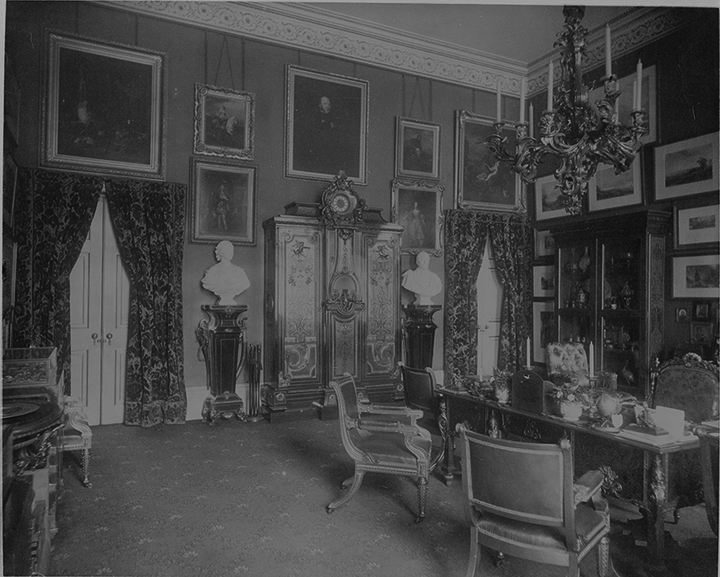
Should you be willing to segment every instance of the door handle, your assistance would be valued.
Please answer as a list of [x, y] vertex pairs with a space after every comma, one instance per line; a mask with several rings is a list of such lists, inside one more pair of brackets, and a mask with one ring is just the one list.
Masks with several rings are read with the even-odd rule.
[[110, 344], [113, 337], [113, 334], [109, 332], [106, 336], [106, 341]]
[[91, 336], [94, 345], [95, 344], [96, 345], [100, 343], [100, 344], [105, 342], [105, 339], [101, 338], [97, 338], [99, 337], [98, 333], [92, 333]]

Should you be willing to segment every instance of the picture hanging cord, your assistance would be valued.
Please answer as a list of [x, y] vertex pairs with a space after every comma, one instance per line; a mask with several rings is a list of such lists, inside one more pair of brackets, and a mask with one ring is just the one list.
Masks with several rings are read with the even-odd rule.
[[401, 89], [401, 116], [404, 117], [406, 116], [406, 76], [403, 72], [402, 76]]
[[413, 116], [414, 112], [414, 108], [415, 102], [417, 97], [420, 107], [420, 114], [415, 117], [424, 118], [425, 114], [423, 99], [422, 89], [420, 79], [419, 77], [415, 76], [415, 83], [412, 97], [410, 105], [410, 115]]
[[207, 85], [208, 83], [208, 57], [209, 59], [208, 52], [208, 32], [206, 29], [204, 32], [204, 84]]
[[226, 35], [223, 35], [222, 44], [218, 60], [217, 65], [215, 76], [213, 83], [214, 85], [218, 85], [218, 80], [220, 69], [221, 63], [222, 65], [223, 55], [226, 55], [228, 64], [228, 68], [230, 75], [230, 80], [231, 86], [229, 87], [235, 90], [234, 77], [232, 67], [232, 61], [230, 56], [228, 40]]

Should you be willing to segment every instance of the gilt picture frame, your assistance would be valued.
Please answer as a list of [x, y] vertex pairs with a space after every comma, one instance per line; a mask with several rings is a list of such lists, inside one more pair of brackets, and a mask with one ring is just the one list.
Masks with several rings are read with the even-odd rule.
[[[486, 210], [507, 212], [520, 210], [520, 192], [521, 188], [519, 175], [513, 171], [510, 165], [499, 161], [488, 147], [487, 138], [494, 130], [492, 119], [460, 109], [456, 114], [455, 180], [456, 196], [456, 207], [463, 209]], [[515, 130], [509, 128], [503, 132], [507, 139], [506, 146], [512, 151], [515, 146]]]
[[367, 185], [367, 159], [368, 97], [369, 83], [365, 80], [287, 65], [285, 173], [287, 177], [332, 181], [341, 172], [356, 185]]
[[551, 298], [555, 296], [556, 292], [556, 284], [555, 265], [535, 265], [533, 268], [533, 297], [538, 298], [549, 297]]
[[568, 214], [562, 202], [561, 192], [554, 174], [536, 178], [534, 185], [535, 211], [535, 220], [539, 221], [562, 217]]
[[534, 232], [534, 254], [535, 258], [553, 257], [556, 253], [556, 242], [550, 230], [536, 230]]
[[673, 256], [672, 261], [672, 298], [717, 299], [720, 289], [720, 254], [708, 254], [707, 255]]
[[720, 240], [720, 205], [716, 203], [681, 206], [674, 204], [675, 244], [675, 249], [696, 248], [710, 248], [719, 244]]
[[716, 132], [655, 148], [655, 200], [660, 201], [698, 194], [706, 192], [717, 191], [719, 187], [718, 168], [719, 149], [718, 132]]
[[641, 160], [638, 154], [630, 167], [627, 171], [616, 174], [614, 167], [606, 164], [599, 164], [595, 175], [591, 180], [588, 187], [588, 211], [593, 212], [642, 204], [642, 187]]
[[155, 179], [165, 178], [163, 112], [165, 107], [163, 87], [164, 56], [159, 53], [116, 44], [101, 43], [82, 38], [50, 33], [48, 37], [48, 59], [43, 111], [41, 166], [60, 169]]
[[215, 243], [221, 240], [228, 240], [237, 245], [254, 246], [256, 242], [255, 233], [255, 214], [256, 210], [255, 193], [257, 184], [255, 167], [212, 160], [195, 156], [191, 161], [191, 206], [190, 210], [191, 220], [192, 242], [206, 243]]
[[402, 178], [397, 178], [392, 181], [392, 221], [401, 224], [404, 228], [401, 238], [401, 253], [417, 255], [421, 250], [433, 256], [441, 256], [442, 214], [444, 186], [435, 181]]
[[222, 88], [204, 84], [195, 84], [194, 140], [194, 154], [198, 154], [244, 160], [254, 160], [254, 135], [255, 97], [253, 93]]
[[399, 177], [406, 177], [428, 179], [439, 179], [439, 157], [440, 135], [441, 128], [439, 124], [399, 117], [397, 117], [396, 129], [395, 175]]

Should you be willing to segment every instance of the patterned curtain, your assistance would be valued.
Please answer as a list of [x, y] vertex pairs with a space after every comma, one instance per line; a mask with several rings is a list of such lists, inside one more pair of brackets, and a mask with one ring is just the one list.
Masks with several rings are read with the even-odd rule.
[[57, 348], [58, 373], [64, 375], [64, 392], [70, 395], [70, 274], [88, 234], [102, 185], [102, 180], [96, 177], [29, 169], [19, 169], [18, 174], [17, 213], [17, 234], [16, 304], [12, 347], [40, 347], [53, 346]]
[[532, 284], [533, 272], [532, 267], [533, 231], [526, 218], [519, 215], [494, 215], [489, 224], [490, 232], [490, 239], [497, 276], [503, 287], [500, 322], [500, 334], [498, 356], [498, 367], [514, 371], [526, 364], [526, 338], [532, 334]]
[[532, 298], [532, 229], [525, 216], [514, 214], [486, 213], [464, 210], [447, 210], [445, 214], [445, 279], [446, 283], [445, 302], [444, 358], [446, 386], [460, 389], [464, 375], [475, 374], [477, 361], [477, 280], [488, 235], [492, 247], [498, 279], [503, 286], [498, 367], [512, 370], [524, 364], [525, 338], [530, 334]]
[[126, 392], [124, 418], [127, 425], [153, 426], [160, 423], [175, 424], [185, 422], [187, 401], [184, 383], [183, 341], [182, 269], [185, 216], [185, 185], [175, 184], [121, 180], [108, 181], [108, 206], [120, 253], [130, 281], [129, 326], [127, 352]]
[[462, 377], [476, 372], [477, 358], [477, 290], [476, 281], [481, 266], [488, 230], [487, 223], [482, 214], [463, 210], [446, 210], [445, 215], [445, 281], [444, 350], [445, 386], [452, 388], [461, 388]]

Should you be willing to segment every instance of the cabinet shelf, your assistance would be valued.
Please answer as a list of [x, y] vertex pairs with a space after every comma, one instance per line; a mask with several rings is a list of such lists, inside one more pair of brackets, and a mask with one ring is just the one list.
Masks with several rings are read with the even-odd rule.
[[615, 310], [606, 308], [601, 311], [601, 315], [605, 318], [612, 321], [631, 320], [635, 320], [642, 319], [644, 316], [642, 312], [638, 310]]

